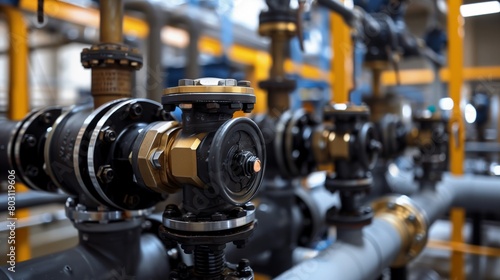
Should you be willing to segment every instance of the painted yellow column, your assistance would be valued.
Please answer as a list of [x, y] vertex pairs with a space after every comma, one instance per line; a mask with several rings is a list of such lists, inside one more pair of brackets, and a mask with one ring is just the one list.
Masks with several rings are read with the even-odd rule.
[[[349, 95], [351, 88], [352, 90], [353, 77], [352, 79], [353, 71], [353, 47], [350, 30], [349, 26], [346, 25], [341, 16], [335, 13], [331, 13], [330, 22], [332, 33], [332, 42], [333, 52], [331, 68], [332, 68], [330, 81], [331, 80], [333, 92], [332, 101], [335, 103], [344, 103], [350, 100]], [[334, 76], [335, 74], [335, 81], [333, 82]]]
[[[463, 118], [463, 113], [460, 106], [461, 96], [463, 81], [463, 52], [464, 20], [460, 13], [461, 0], [450, 0], [448, 3], [448, 34], [449, 38], [448, 57], [448, 61], [450, 74], [449, 81], [449, 96], [455, 101], [450, 120], [450, 170], [453, 175], [463, 175], [464, 150], [465, 128]], [[451, 242], [463, 243], [463, 236], [462, 231], [465, 220], [465, 211], [462, 209], [451, 209], [452, 231]], [[451, 279], [458, 280], [465, 279], [464, 274], [464, 256], [462, 252], [454, 251], [451, 257]]]
[[[9, 40], [9, 72], [8, 115], [9, 119], [14, 120], [20, 120], [26, 116], [29, 110], [28, 75], [28, 37], [26, 24], [21, 11], [12, 7], [4, 6], [0, 6], [6, 17], [10, 37]], [[31, 257], [29, 234], [29, 228], [16, 229], [16, 249], [17, 261], [25, 261]], [[26, 209], [16, 209], [16, 218], [21, 219], [29, 216], [29, 211]], [[16, 183], [16, 192], [21, 192], [28, 191], [24, 185]]]

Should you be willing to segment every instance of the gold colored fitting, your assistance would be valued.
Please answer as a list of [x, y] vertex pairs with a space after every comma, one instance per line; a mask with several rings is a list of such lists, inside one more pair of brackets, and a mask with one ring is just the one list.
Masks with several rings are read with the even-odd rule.
[[427, 235], [428, 227], [426, 219], [423, 213], [412, 201], [409, 197], [403, 195], [401, 196], [390, 196], [379, 199], [372, 203], [372, 207], [377, 218], [382, 219], [390, 223], [396, 228], [400, 235], [402, 240], [401, 249], [396, 259], [391, 266], [394, 267], [400, 267], [406, 264], [419, 254], [425, 246], [427, 241]]
[[[197, 150], [207, 133], [202, 133], [187, 137], [181, 135], [182, 130], [178, 123], [174, 121], [168, 122], [160, 122], [148, 129], [141, 143], [137, 156], [137, 165], [144, 185], [153, 190], [162, 193], [173, 193], [177, 191], [182, 184], [188, 184], [204, 188], [204, 184], [198, 175], [197, 156]], [[254, 168], [260, 168], [259, 165]]]
[[215, 85], [211, 86], [207, 85], [190, 85], [188, 86], [180, 86], [168, 88], [164, 90], [164, 94], [173, 94], [196, 93], [235, 93], [250, 94], [254, 94], [254, 90], [250, 87], [232, 86], [223, 86]]
[[267, 22], [269, 23], [264, 23], [259, 25], [259, 29], [258, 30], [260, 35], [263, 36], [272, 36], [275, 34], [282, 34], [286, 36], [291, 37], [295, 36], [297, 31], [297, 25], [293, 22]]
[[388, 69], [390, 65], [389, 62], [382, 60], [377, 60], [375, 61], [369, 61], [364, 63], [364, 66], [370, 69], [373, 69], [382, 71]]
[[169, 153], [169, 159], [170, 169], [177, 182], [201, 187], [205, 186], [202, 181], [198, 176], [197, 159], [197, 150], [206, 134], [207, 133], [200, 133], [186, 138], [178, 137], [173, 144]]
[[138, 168], [144, 184], [149, 188], [158, 192], [163, 192], [172, 193], [178, 190], [176, 182], [171, 173], [171, 166], [169, 162], [169, 152], [180, 130], [179, 124], [176, 122], [161, 122], [148, 130], [141, 144], [137, 157]]
[[333, 130], [333, 126], [323, 125], [313, 133], [312, 142], [313, 140], [313, 151], [315, 158], [319, 164], [324, 164], [333, 162], [334, 160], [343, 159], [350, 159], [350, 153], [349, 144], [351, 136], [350, 134], [337, 135]]
[[407, 141], [408, 145], [413, 146], [417, 146], [424, 147], [429, 145], [433, 145], [433, 138], [432, 131], [426, 130], [419, 130], [416, 128], [412, 128], [414, 129], [411, 129], [410, 133], [408, 133], [406, 141]]

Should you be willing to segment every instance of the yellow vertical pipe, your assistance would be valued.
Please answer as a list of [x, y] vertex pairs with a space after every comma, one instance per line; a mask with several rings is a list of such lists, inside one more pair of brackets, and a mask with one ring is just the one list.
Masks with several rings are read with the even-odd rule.
[[[342, 17], [335, 13], [331, 13], [330, 20], [331, 30], [333, 31], [332, 40], [333, 52], [331, 68], [332, 67], [330, 80], [332, 81], [333, 85], [333, 90], [332, 101], [335, 103], [345, 103], [349, 101], [349, 93], [352, 88], [353, 59], [353, 48], [350, 34], [350, 30], [343, 20]], [[334, 77], [335, 74], [335, 82], [333, 84]]]
[[[450, 0], [448, 3], [448, 34], [449, 38], [448, 59], [450, 75], [449, 86], [449, 93], [454, 102], [454, 106], [452, 112], [450, 120], [450, 170], [452, 174], [457, 175], [463, 174], [464, 150], [464, 142], [465, 130], [460, 103], [463, 80], [463, 36], [464, 30], [463, 25], [464, 21], [460, 13], [461, 0]], [[452, 231], [451, 241], [461, 243], [463, 242], [462, 230], [464, 225], [465, 217], [465, 211], [462, 209], [451, 209]], [[464, 279], [464, 257], [462, 252], [453, 251], [451, 258], [451, 279], [458, 280]]]
[[256, 99], [255, 110], [254, 108], [253, 113], [263, 113], [268, 110], [267, 105], [267, 91], [261, 89], [258, 85], [260, 81], [268, 80], [269, 74], [269, 69], [271, 66], [271, 60], [270, 56], [266, 53], [262, 52], [257, 52], [256, 55], [253, 66], [253, 72], [250, 76], [250, 80], [255, 93]]
[[[20, 11], [12, 7], [4, 6], [0, 7], [6, 17], [8, 28], [8, 34], [10, 35], [9, 44], [9, 72], [8, 117], [12, 120], [20, 120], [25, 117], [29, 110], [28, 77], [28, 37], [26, 24]], [[17, 261], [23, 261], [29, 259], [31, 256], [29, 237], [29, 228], [16, 229], [16, 249]], [[26, 209], [16, 209], [16, 218], [20, 219], [29, 216], [29, 211]], [[26, 187], [18, 183], [15, 191], [20, 192], [28, 191]]]

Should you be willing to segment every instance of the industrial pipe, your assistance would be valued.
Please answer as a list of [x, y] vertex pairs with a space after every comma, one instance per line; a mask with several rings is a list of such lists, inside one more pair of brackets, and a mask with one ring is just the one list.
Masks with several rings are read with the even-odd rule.
[[392, 260], [396, 258], [402, 244], [401, 238], [398, 231], [390, 222], [380, 219], [374, 219], [371, 225], [366, 227], [361, 231], [344, 232], [335, 243], [321, 253], [316, 257], [303, 262], [274, 279], [288, 280], [323, 279], [325, 280], [339, 277], [352, 280], [357, 279], [373, 279], [379, 276], [382, 270], [390, 265]]
[[[25, 192], [16, 194], [16, 209], [20, 209], [32, 207], [42, 205], [53, 203], [63, 203], [67, 200], [68, 196], [61, 194], [53, 194], [44, 192], [34, 191]], [[0, 212], [7, 211], [8, 209], [8, 195], [3, 193], [0, 197]]]
[[[314, 258], [303, 262], [281, 275], [277, 279], [297, 280], [306, 279], [326, 280], [339, 275], [346, 279], [375, 279], [380, 275], [383, 269], [391, 265], [403, 253], [410, 259], [416, 256], [419, 252], [411, 251], [416, 247], [408, 246], [407, 242], [425, 244], [426, 232], [415, 230], [404, 224], [409, 222], [413, 224], [419, 220], [419, 216], [424, 216], [427, 230], [433, 222], [453, 206], [463, 207], [467, 210], [498, 211], [498, 201], [500, 201], [500, 189], [498, 189], [498, 179], [481, 176], [467, 176], [463, 177], [446, 177], [445, 182], [434, 190], [428, 189], [409, 198], [403, 196], [399, 197], [413, 205], [399, 212], [383, 211], [379, 212], [371, 225], [364, 228], [362, 237], [354, 237], [350, 235], [341, 234], [334, 244]], [[386, 204], [388, 209], [396, 209], [398, 206], [391, 202]], [[409, 232], [414, 235], [408, 236]], [[404, 252], [405, 248], [409, 250]]]
[[164, 83], [166, 73], [163, 72], [161, 67], [162, 57], [162, 50], [161, 31], [166, 22], [166, 13], [157, 5], [148, 1], [140, 1], [134, 0], [125, 2], [125, 9], [130, 10], [138, 11], [144, 14], [144, 15], [149, 27], [149, 31], [147, 41], [147, 54], [146, 73], [147, 77], [146, 86], [146, 98], [153, 100], [161, 100]]
[[108, 224], [74, 224], [79, 230], [79, 245], [71, 249], [23, 262], [15, 263], [15, 272], [7, 269], [13, 266], [0, 266], [0, 279], [34, 279], [38, 278], [45, 279], [162, 279], [170, 273], [168, 256], [164, 247], [159, 239], [152, 234], [142, 234], [142, 220], [133, 220], [131, 221]]
[[102, 0], [99, 2], [100, 6], [100, 41], [107, 43], [116, 43], [121, 44], [123, 41], [123, 16], [124, 10], [122, 0]]

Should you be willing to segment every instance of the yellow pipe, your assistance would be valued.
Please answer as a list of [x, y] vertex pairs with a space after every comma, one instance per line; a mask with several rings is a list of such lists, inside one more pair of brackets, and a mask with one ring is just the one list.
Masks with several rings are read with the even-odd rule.
[[[21, 120], [26, 116], [29, 110], [28, 75], [28, 37], [26, 24], [21, 11], [8, 6], [0, 6], [6, 17], [8, 27], [9, 41], [9, 76], [8, 109], [8, 118], [12, 120]], [[16, 229], [16, 261], [23, 261], [29, 259], [31, 256], [29, 237], [29, 228]], [[16, 218], [21, 219], [29, 216], [29, 211], [25, 209], [16, 209]], [[16, 192], [24, 192], [28, 190], [23, 184], [16, 183]]]
[[[450, 0], [448, 3], [448, 19], [447, 17], [449, 47], [448, 48], [448, 59], [450, 79], [449, 82], [449, 94], [455, 105], [452, 110], [449, 123], [450, 139], [450, 170], [452, 174], [459, 175], [463, 174], [465, 129], [461, 107], [461, 96], [463, 81], [463, 41], [464, 29], [463, 25], [464, 21], [460, 13], [461, 0]], [[465, 221], [465, 213], [464, 209], [451, 209], [452, 228], [451, 241], [455, 243], [463, 243], [463, 234], [462, 232]], [[451, 279], [461, 280], [465, 279], [464, 272], [464, 257], [462, 252], [454, 251], [451, 257]]]
[[332, 40], [333, 52], [332, 64], [331, 81], [335, 72], [335, 83], [333, 83], [333, 92], [332, 101], [335, 103], [345, 103], [349, 101], [349, 93], [352, 88], [352, 76], [353, 68], [352, 51], [353, 53], [352, 41], [350, 35], [350, 30], [343, 20], [342, 17], [335, 13], [331, 13], [330, 19], [331, 23], [331, 29], [333, 32]]
[[[500, 79], [500, 66], [481, 66], [479, 67], [471, 67], [463, 68], [463, 80], [468, 81], [485, 80], [489, 81], [493, 80]], [[411, 69], [409, 70], [400, 70], [399, 72], [401, 84], [410, 84], [414, 85], [421, 84], [429, 84], [433, 82], [434, 78], [434, 74], [432, 70], [428, 69]], [[396, 75], [394, 71], [384, 71], [382, 78], [382, 84], [387, 85], [396, 85]], [[440, 70], [439, 74], [441, 82], [450, 82], [450, 68], [445, 68]]]
[[500, 258], [500, 249], [488, 247], [472, 245], [463, 243], [459, 243], [446, 241], [436, 240], [429, 240], [426, 247], [435, 249], [448, 250], [455, 252], [459, 252], [463, 253], [483, 256]]

